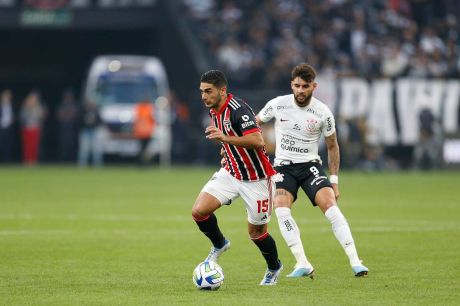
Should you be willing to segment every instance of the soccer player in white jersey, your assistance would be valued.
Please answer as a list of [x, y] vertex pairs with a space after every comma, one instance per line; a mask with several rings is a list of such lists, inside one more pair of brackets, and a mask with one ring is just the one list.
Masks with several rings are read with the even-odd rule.
[[[293, 271], [287, 277], [313, 277], [314, 268], [308, 260], [305, 254], [300, 236], [300, 231], [291, 213], [292, 206], [296, 199], [299, 186], [303, 189], [313, 205], [319, 207], [331, 224], [334, 233], [349, 259], [354, 275], [360, 277], [368, 274], [368, 268], [364, 266], [358, 256], [354, 241], [347, 221], [337, 205], [337, 200], [339, 196], [338, 177], [340, 154], [335, 129], [335, 119], [327, 106], [313, 96], [313, 92], [317, 86], [315, 70], [308, 64], [303, 63], [296, 66], [291, 72], [291, 87], [293, 94], [276, 97], [267, 103], [257, 116], [257, 120], [259, 124], [275, 119], [276, 149], [274, 165], [276, 170], [283, 176], [282, 182], [278, 182], [274, 200], [275, 208], [281, 233], [286, 242], [297, 261]], [[319, 140], [323, 133], [327, 145], [328, 155], [329, 179], [322, 167], [322, 162], [318, 153]]]
[[270, 219], [272, 211], [272, 195], [275, 190], [275, 184], [270, 178], [276, 173], [271, 164], [265, 151], [263, 138], [252, 109], [243, 101], [227, 92], [227, 81], [225, 75], [217, 70], [211, 70], [202, 75], [200, 85], [201, 98], [206, 107], [210, 109], [211, 124], [205, 131], [208, 139], [220, 142], [225, 153], [225, 162], [220, 170], [215, 173], [199, 194], [192, 209], [192, 215], [200, 230], [209, 238], [213, 245], [209, 254], [205, 260], [217, 261], [220, 255], [230, 247], [230, 241], [226, 239], [220, 230], [214, 212], [223, 205], [229, 204], [240, 195], [246, 204], [249, 237], [259, 249], [267, 264], [267, 269], [260, 285], [275, 285], [283, 268], [277, 252], [276, 243], [267, 230], [267, 225]]

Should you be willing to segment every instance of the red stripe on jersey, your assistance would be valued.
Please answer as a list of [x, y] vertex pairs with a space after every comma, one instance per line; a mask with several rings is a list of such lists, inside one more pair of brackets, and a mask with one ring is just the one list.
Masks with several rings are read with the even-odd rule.
[[272, 176], [272, 175], [276, 174], [276, 171], [275, 171], [270, 163], [268, 156], [261, 150], [257, 150], [257, 154], [260, 160], [264, 170], [268, 177]]
[[[245, 148], [244, 148], [236, 146], [235, 147], [240, 155], [247, 170], [249, 178], [252, 181], [260, 179], [258, 176], [255, 168]], [[233, 130], [233, 129], [229, 131], [229, 136], [237, 136], [237, 135]]]
[[260, 129], [258, 128], [254, 128], [243, 132], [243, 135], [245, 135], [260, 131]]

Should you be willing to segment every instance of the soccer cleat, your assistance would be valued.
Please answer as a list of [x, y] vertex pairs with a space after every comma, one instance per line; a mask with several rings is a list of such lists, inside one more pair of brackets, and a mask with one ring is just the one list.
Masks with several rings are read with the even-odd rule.
[[276, 285], [278, 278], [280, 274], [283, 269], [283, 265], [282, 265], [281, 261], [279, 261], [280, 267], [276, 270], [267, 269], [263, 278], [260, 284], [261, 286], [265, 286]]
[[291, 273], [286, 276], [289, 278], [291, 278], [308, 277], [312, 279], [313, 279], [314, 275], [314, 270], [313, 266], [308, 266], [310, 267], [296, 267]]
[[229, 240], [225, 240], [224, 246], [222, 248], [218, 248], [212, 247], [210, 252], [204, 261], [212, 261], [216, 263], [217, 263], [219, 256], [224, 252], [230, 248], [230, 242]]
[[360, 277], [367, 276], [369, 271], [368, 268], [361, 264], [362, 265], [352, 266], [352, 269], [356, 277]]

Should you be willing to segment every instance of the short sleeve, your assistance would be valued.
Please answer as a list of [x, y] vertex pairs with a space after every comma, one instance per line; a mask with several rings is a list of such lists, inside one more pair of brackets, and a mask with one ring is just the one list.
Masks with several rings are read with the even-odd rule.
[[245, 105], [245, 106], [238, 108], [234, 113], [234, 115], [232, 119], [232, 123], [235, 127], [236, 130], [238, 130], [244, 135], [259, 131], [261, 131], [260, 130], [256, 122], [255, 116], [252, 110], [249, 106]]
[[274, 105], [276, 100], [274, 99], [273, 99], [266, 103], [266, 104], [263, 108], [258, 114], [259, 119], [263, 122], [267, 122], [271, 120], [275, 115], [275, 105]]
[[324, 113], [325, 117], [322, 126], [322, 133], [323, 133], [325, 137], [331, 136], [335, 131], [335, 120], [333, 115], [331, 111], [326, 106]]

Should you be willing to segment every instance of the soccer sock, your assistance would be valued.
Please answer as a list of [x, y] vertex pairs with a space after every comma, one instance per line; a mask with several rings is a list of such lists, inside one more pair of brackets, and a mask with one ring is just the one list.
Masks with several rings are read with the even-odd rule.
[[198, 226], [201, 232], [203, 232], [211, 241], [214, 247], [218, 248], [222, 248], [223, 247], [225, 243], [225, 239], [218, 226], [217, 219], [214, 213], [209, 216], [199, 220], [195, 218], [194, 219]]
[[326, 218], [329, 220], [332, 226], [332, 229], [337, 239], [342, 246], [345, 252], [349, 259], [351, 266], [360, 265], [361, 263], [358, 256], [357, 252], [351, 232], [348, 224], [345, 218], [341, 212], [338, 206], [334, 205], [328, 209], [325, 213]]
[[280, 207], [275, 209], [278, 220], [280, 231], [283, 237], [295, 258], [297, 262], [296, 267], [307, 267], [311, 266], [305, 254], [302, 242], [300, 238], [300, 232], [296, 223], [291, 214], [291, 209], [287, 207]]
[[260, 250], [266, 261], [267, 265], [270, 270], [276, 270], [280, 268], [280, 262], [278, 258], [277, 248], [276, 245], [275, 241], [270, 235], [267, 231], [266, 233], [261, 236], [257, 238], [252, 240], [257, 246]]

